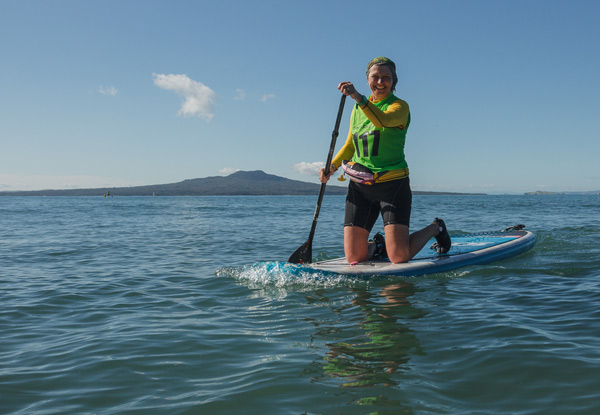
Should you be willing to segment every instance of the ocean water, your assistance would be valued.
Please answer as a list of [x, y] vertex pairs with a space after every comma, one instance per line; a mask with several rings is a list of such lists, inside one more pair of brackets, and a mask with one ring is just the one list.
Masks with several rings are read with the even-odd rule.
[[[451, 233], [490, 231], [522, 222], [539, 237], [534, 249], [522, 255], [490, 265], [468, 267], [450, 272], [410, 278], [355, 278], [277, 271], [264, 262], [285, 261], [307, 238], [317, 197], [0, 197], [0, 413], [5, 415], [96, 414], [508, 414], [600, 414], [600, 196], [414, 196], [412, 228], [426, 226], [436, 215], [445, 219]], [[343, 197], [325, 196], [312, 251], [320, 259], [342, 256]]]

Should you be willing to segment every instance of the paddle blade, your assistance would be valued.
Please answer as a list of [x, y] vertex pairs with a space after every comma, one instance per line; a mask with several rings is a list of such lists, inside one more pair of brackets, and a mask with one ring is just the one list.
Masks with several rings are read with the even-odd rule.
[[288, 260], [289, 263], [303, 264], [304, 263], [312, 263], [312, 243], [310, 240], [306, 242], [293, 253]]

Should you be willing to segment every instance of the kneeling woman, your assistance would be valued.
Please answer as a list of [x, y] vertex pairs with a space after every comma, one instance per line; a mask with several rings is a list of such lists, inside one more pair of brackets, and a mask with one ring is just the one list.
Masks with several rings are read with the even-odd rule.
[[351, 117], [350, 131], [346, 142], [334, 158], [328, 176], [324, 176], [324, 168], [319, 173], [321, 182], [325, 183], [341, 165], [351, 179], [346, 199], [344, 237], [345, 256], [349, 263], [363, 262], [371, 258], [375, 250], [375, 244], [369, 244], [369, 235], [380, 213], [384, 222], [385, 239], [377, 235], [374, 239], [380, 251], [394, 263], [407, 262], [419, 252], [431, 238], [435, 237], [438, 243], [438, 252], [445, 253], [450, 249], [451, 241], [443, 221], [437, 218], [428, 226], [410, 235], [409, 229], [412, 199], [409, 178], [409, 173], [404, 152], [406, 133], [410, 123], [409, 104], [392, 94], [398, 81], [394, 62], [384, 57], [372, 59], [367, 68], [367, 81], [372, 94], [368, 99], [357, 91], [351, 82], [341, 82], [337, 89], [356, 101]]

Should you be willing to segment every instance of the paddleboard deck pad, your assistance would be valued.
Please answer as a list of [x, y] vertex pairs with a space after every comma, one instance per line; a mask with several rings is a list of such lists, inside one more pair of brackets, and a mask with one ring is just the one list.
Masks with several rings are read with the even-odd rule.
[[433, 273], [443, 272], [470, 265], [486, 264], [515, 256], [527, 251], [535, 245], [536, 237], [534, 233], [524, 230], [524, 225], [518, 225], [502, 231], [471, 234], [451, 235], [453, 245], [447, 254], [438, 254], [435, 250], [430, 248], [436, 240], [432, 239], [411, 261], [406, 263], [394, 264], [387, 259], [370, 261], [351, 265], [343, 258], [332, 259], [303, 265], [319, 271], [350, 275], [379, 275], [402, 276], [415, 276]]

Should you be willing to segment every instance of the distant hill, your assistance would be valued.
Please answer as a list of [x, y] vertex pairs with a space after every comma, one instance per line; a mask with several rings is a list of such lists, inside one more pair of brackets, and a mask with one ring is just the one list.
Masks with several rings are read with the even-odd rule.
[[[270, 174], [260, 171], [239, 171], [228, 176], [215, 176], [203, 178], [189, 179], [177, 183], [128, 187], [119, 187], [84, 189], [72, 189], [28, 191], [10, 191], [0, 192], [0, 196], [102, 196], [109, 193], [113, 196], [202, 196], [217, 195], [317, 195], [320, 190], [320, 184], [311, 183], [289, 179]], [[329, 183], [326, 189], [326, 194], [337, 195], [346, 195], [347, 186], [337, 186]], [[413, 194], [458, 194], [451, 193], [415, 192]]]
[[[128, 187], [116, 187], [85, 189], [54, 189], [34, 191], [14, 191], [0, 192], [0, 195], [9, 196], [33, 196], [37, 195], [52, 196], [102, 196], [109, 193], [113, 196], [194, 196], [217, 195], [311, 195], [319, 193], [320, 185], [312, 183], [293, 180], [269, 174], [262, 171], [239, 171], [228, 176], [215, 176], [203, 178], [189, 179], [177, 183]], [[345, 194], [347, 187], [328, 185], [326, 189], [326, 194]]]

